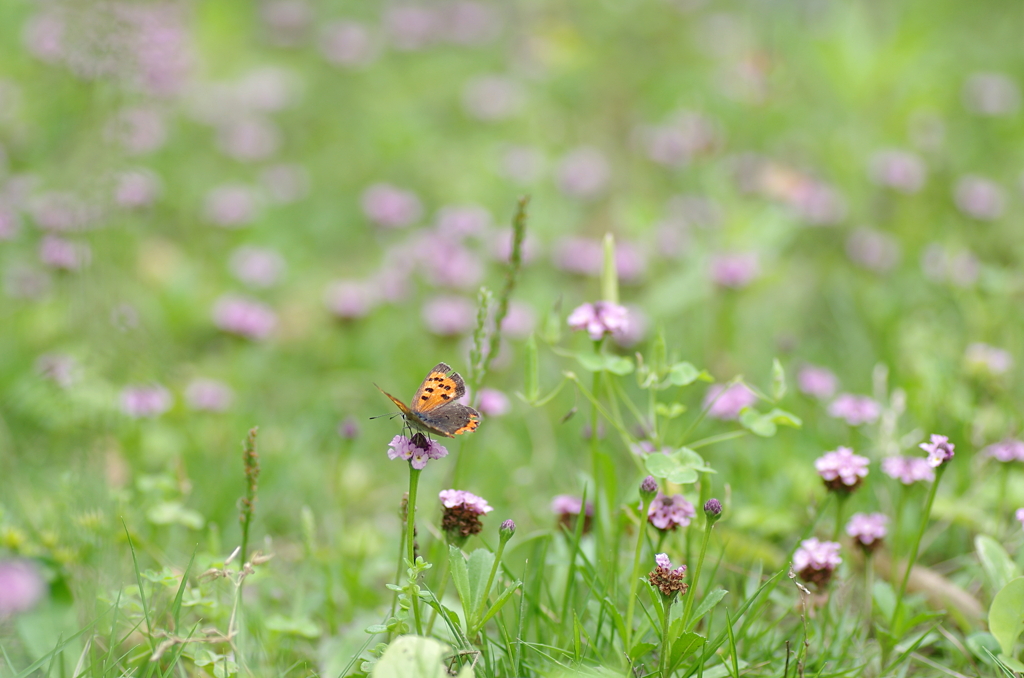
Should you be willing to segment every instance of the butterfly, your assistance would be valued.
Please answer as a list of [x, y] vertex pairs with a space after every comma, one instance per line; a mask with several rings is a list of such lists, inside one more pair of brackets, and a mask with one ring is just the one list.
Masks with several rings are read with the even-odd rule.
[[480, 423], [480, 414], [473, 408], [457, 402], [466, 392], [465, 384], [461, 376], [445, 363], [439, 363], [433, 368], [417, 390], [409, 406], [377, 386], [380, 391], [397, 405], [406, 422], [411, 426], [426, 432], [450, 438], [463, 433], [475, 431]]

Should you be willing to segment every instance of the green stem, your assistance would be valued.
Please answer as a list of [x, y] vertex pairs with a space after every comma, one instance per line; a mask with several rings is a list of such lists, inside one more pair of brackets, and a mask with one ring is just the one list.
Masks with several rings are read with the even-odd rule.
[[[476, 616], [478, 620], [482, 618], [488, 601], [493, 583], [496, 576], [507, 541], [501, 539], [492, 565], [484, 592], [480, 602], [479, 607], [476, 611]], [[469, 635], [472, 639], [481, 630], [476, 624], [474, 619], [474, 628]]]
[[[434, 594], [438, 604], [440, 604], [446, 591], [448, 581], [450, 553], [448, 556], [443, 558], [439, 575], [439, 584], [438, 589]], [[427, 625], [426, 635], [430, 636], [437, 616], [437, 610], [433, 608]]]
[[947, 465], [943, 464], [936, 469], [936, 477], [930, 489], [926, 502], [919, 529], [911, 545], [911, 550], [908, 559], [905, 573], [898, 592], [890, 626], [891, 631], [896, 632], [896, 625], [902, 611], [902, 606], [912, 569], [919, 553], [920, 543], [927, 527], [930, 514], [937, 491], [937, 488]]
[[660, 678], [668, 678], [668, 665], [671, 652], [670, 631], [670, 626], [669, 622], [671, 611], [671, 606], [675, 599], [674, 598], [665, 598], [663, 595], [663, 606], [664, 613], [662, 619], [662, 645], [659, 660], [659, 672]]
[[700, 551], [697, 565], [691, 580], [691, 588], [688, 592], [687, 598], [684, 609], [682, 631], [687, 631], [700, 577], [714, 523], [711, 518], [706, 516], [705, 523], [705, 529]]
[[[415, 510], [419, 476], [423, 470], [414, 469], [410, 464], [410, 481], [407, 508], [406, 545], [406, 556], [409, 568], [415, 568]], [[423, 635], [419, 609], [419, 602], [418, 597], [412, 589], [416, 583], [410, 580], [409, 587], [410, 604], [413, 612], [417, 634]]]
[[836, 521], [832, 539], [833, 542], [838, 542], [842, 533], [843, 520], [844, 516], [844, 509], [850, 494], [844, 490], [839, 490], [837, 493], [836, 516]]
[[641, 556], [648, 526], [647, 514], [654, 496], [643, 499], [640, 514], [640, 524], [635, 551], [630, 583], [625, 626], [626, 635], [625, 639], [625, 649], [628, 655], [631, 647], [633, 628], [633, 621], [637, 591], [640, 575], [640, 568]]

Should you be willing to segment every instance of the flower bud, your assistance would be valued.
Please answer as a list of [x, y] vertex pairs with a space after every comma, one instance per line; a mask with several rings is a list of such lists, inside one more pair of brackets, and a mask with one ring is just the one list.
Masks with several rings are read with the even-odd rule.
[[714, 498], [710, 498], [704, 505], [704, 512], [708, 521], [713, 522], [718, 520], [721, 516], [723, 508], [720, 501]]
[[499, 537], [502, 542], [508, 541], [514, 534], [516, 530], [516, 525], [514, 521], [510, 519], [506, 519], [501, 525], [499, 529]]
[[643, 501], [647, 502], [658, 493], [658, 484], [654, 476], [648, 475], [642, 482], [640, 486], [640, 494]]

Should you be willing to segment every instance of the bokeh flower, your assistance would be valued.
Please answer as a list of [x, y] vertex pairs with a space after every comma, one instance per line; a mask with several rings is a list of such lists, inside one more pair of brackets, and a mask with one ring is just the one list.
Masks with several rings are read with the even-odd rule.
[[920, 444], [919, 447], [928, 453], [927, 462], [932, 468], [936, 468], [952, 460], [954, 453], [955, 446], [949, 442], [948, 437], [936, 434], [931, 434], [929, 442]]
[[456, 336], [467, 333], [474, 328], [476, 320], [476, 308], [473, 302], [463, 297], [443, 295], [431, 298], [424, 303], [421, 315], [428, 330], [433, 334], [440, 336]]
[[505, 414], [510, 410], [511, 404], [509, 398], [502, 392], [496, 389], [485, 388], [480, 390], [479, 399], [477, 406], [481, 413], [488, 416], [500, 416]]
[[557, 516], [559, 524], [573, 532], [576, 528], [576, 521], [582, 513], [584, 517], [583, 533], [590, 532], [594, 508], [593, 503], [589, 500], [584, 507], [582, 498], [574, 495], [557, 495], [552, 499], [551, 508], [552, 512]]
[[824, 587], [830, 580], [836, 567], [841, 563], [842, 559], [839, 555], [841, 546], [838, 542], [820, 541], [816, 538], [803, 540], [793, 556], [793, 568], [804, 581], [815, 584], [819, 588]]
[[366, 25], [355, 21], [347, 20], [340, 20], [327, 23], [322, 30], [319, 43], [321, 53], [328, 62], [336, 66], [350, 68], [359, 68], [367, 66], [375, 60], [379, 50], [375, 36]]
[[0, 621], [19, 613], [27, 612], [37, 605], [44, 595], [47, 589], [47, 585], [39, 568], [32, 561], [21, 559], [12, 559], [8, 560], [0, 560]]
[[598, 341], [607, 334], [614, 334], [625, 331], [630, 321], [627, 309], [623, 306], [605, 301], [599, 301], [592, 303], [586, 303], [576, 308], [568, 317], [568, 326], [575, 331], [586, 331], [592, 340]]
[[147, 207], [153, 203], [161, 194], [161, 183], [158, 176], [153, 171], [140, 169], [123, 172], [117, 176], [114, 191], [114, 200], [118, 205], [131, 209], [135, 209]]
[[122, 411], [131, 418], [150, 418], [158, 416], [169, 410], [173, 404], [173, 398], [170, 392], [160, 384], [126, 386], [121, 392], [120, 398]]
[[220, 151], [228, 157], [243, 162], [254, 162], [268, 159], [278, 151], [282, 143], [282, 133], [275, 123], [264, 117], [250, 114], [228, 120], [220, 125], [217, 136], [217, 145]]
[[195, 378], [185, 388], [185, 400], [189, 408], [195, 411], [220, 412], [227, 410], [231, 405], [234, 399], [234, 392], [228, 385], [221, 381], [208, 378]]
[[712, 282], [721, 287], [736, 289], [746, 287], [761, 273], [757, 254], [752, 252], [742, 253], [719, 254], [713, 257], [710, 264], [710, 275]]
[[233, 275], [240, 281], [254, 288], [269, 288], [276, 284], [285, 270], [285, 261], [279, 253], [272, 249], [246, 245], [239, 247], [232, 252], [229, 259], [229, 267]]
[[842, 419], [850, 426], [858, 426], [877, 421], [882, 412], [879, 404], [869, 397], [843, 393], [838, 396], [829, 406], [828, 413], [832, 417]]
[[213, 225], [228, 228], [238, 228], [249, 224], [256, 219], [259, 211], [260, 203], [257, 193], [253, 188], [243, 184], [232, 183], [219, 186], [212, 189], [206, 195], [204, 206], [204, 215], [206, 220]]
[[667, 531], [674, 530], [679, 527], [687, 527], [696, 513], [694, 505], [678, 494], [670, 496], [665, 495], [659, 492], [651, 504], [648, 511], [648, 521], [658, 529]]
[[73, 385], [79, 376], [80, 368], [77, 360], [69, 355], [58, 353], [46, 353], [38, 357], [35, 363], [35, 371], [41, 376], [51, 381], [60, 387], [66, 389]]
[[67, 271], [77, 271], [89, 264], [91, 260], [91, 250], [87, 244], [73, 241], [54, 235], [46, 235], [42, 240], [39, 247], [39, 261], [50, 268]]
[[213, 323], [220, 329], [228, 333], [255, 340], [266, 339], [275, 328], [277, 324], [277, 315], [270, 307], [256, 300], [232, 294], [221, 296], [215, 303], [212, 312]]
[[303, 165], [296, 163], [278, 163], [266, 167], [260, 174], [260, 183], [268, 198], [275, 203], [288, 204], [300, 200], [308, 195], [310, 188], [309, 173]]
[[435, 441], [429, 439], [421, 433], [415, 433], [411, 439], [401, 435], [396, 435], [389, 444], [388, 459], [401, 459], [409, 461], [414, 469], [421, 470], [425, 467], [428, 461], [444, 458], [448, 455], [447, 449]]
[[682, 565], [672, 570], [670, 560], [667, 554], [662, 553], [655, 556], [656, 567], [648, 575], [648, 583], [657, 589], [667, 598], [671, 598], [681, 593], [685, 595], [689, 585], [683, 582], [685, 576], [686, 566]]
[[463, 490], [449, 489], [440, 491], [439, 498], [443, 506], [441, 527], [449, 542], [460, 546], [468, 537], [479, 533], [483, 527], [480, 517], [494, 510], [483, 498]]
[[1003, 440], [989, 445], [982, 449], [982, 455], [993, 458], [1004, 463], [1015, 461], [1024, 462], [1024, 442], [1018, 439], [1008, 438]]
[[876, 550], [880, 545], [887, 533], [886, 525], [890, 519], [885, 515], [880, 513], [873, 513], [867, 514], [858, 512], [852, 515], [845, 528], [847, 534], [868, 552]]
[[599, 197], [606, 189], [611, 179], [612, 173], [611, 165], [603, 153], [596, 148], [585, 146], [573, 150], [563, 156], [556, 169], [556, 182], [560, 190], [567, 196], [584, 200], [590, 200]]
[[919, 457], [891, 456], [883, 459], [881, 465], [882, 471], [888, 476], [906, 485], [910, 485], [916, 482], [930, 482], [934, 480], [934, 470], [928, 464], [926, 459]]
[[1015, 518], [1022, 524], [1022, 528], [1024, 528], [1024, 508], [1018, 508], [1015, 513]]
[[974, 175], [969, 175], [961, 178], [957, 181], [954, 191], [954, 199], [957, 206], [962, 213], [970, 217], [984, 221], [989, 221], [997, 219], [1002, 215], [1005, 207], [1005, 198], [1003, 190], [998, 184], [986, 178]]
[[854, 230], [846, 240], [846, 252], [850, 261], [864, 269], [880, 274], [892, 270], [901, 260], [901, 248], [899, 242], [894, 236], [878, 230], [865, 227], [861, 227]]
[[168, 132], [164, 116], [160, 109], [148, 105], [121, 110], [106, 128], [106, 137], [112, 141], [118, 143], [128, 155], [141, 155], [153, 152], [163, 147], [167, 140]]
[[977, 342], [968, 345], [965, 352], [965, 361], [972, 372], [994, 375], [1001, 375], [1007, 373], [1013, 366], [1013, 357], [1009, 352], [1003, 349], [983, 343]]
[[840, 447], [835, 450], [826, 453], [815, 461], [815, 468], [829, 489], [835, 491], [851, 492], [857, 488], [868, 474], [869, 459], [855, 454], [852, 449], [845, 447]]
[[415, 193], [397, 187], [387, 183], [379, 183], [371, 186], [362, 193], [362, 208], [365, 215], [373, 222], [379, 226], [387, 228], [397, 228], [407, 226], [419, 219], [422, 213], [422, 205]]
[[491, 122], [507, 119], [519, 113], [522, 108], [525, 97], [521, 86], [515, 80], [499, 75], [489, 75], [474, 78], [467, 82], [463, 89], [462, 100], [464, 110], [471, 116], [479, 120]]
[[872, 155], [869, 164], [869, 176], [876, 184], [909, 194], [916, 193], [923, 187], [926, 174], [926, 167], [923, 160], [915, 154], [901, 149], [887, 149], [879, 151]]
[[336, 318], [340, 320], [352, 320], [364, 317], [376, 306], [378, 300], [372, 285], [366, 282], [350, 280], [337, 280], [329, 284], [324, 294], [324, 304], [328, 311]]
[[805, 364], [798, 369], [797, 378], [798, 389], [805, 394], [820, 399], [829, 399], [834, 393], [838, 384], [838, 380], [835, 374], [826, 368], [813, 365]]
[[389, 6], [382, 18], [383, 24], [391, 45], [399, 50], [408, 51], [420, 50], [428, 46], [437, 39], [439, 31], [442, 25], [442, 18], [433, 6], [414, 4], [397, 4]]
[[1020, 89], [1014, 80], [1002, 73], [980, 72], [971, 75], [966, 81], [963, 88], [963, 103], [968, 110], [979, 115], [988, 116], [1010, 116], [1020, 108], [1021, 94]]
[[719, 384], [711, 385], [705, 395], [702, 405], [708, 409], [708, 416], [716, 419], [725, 420], [737, 419], [743, 409], [751, 406], [757, 401], [757, 397], [752, 390], [742, 383], [736, 383], [731, 385]]

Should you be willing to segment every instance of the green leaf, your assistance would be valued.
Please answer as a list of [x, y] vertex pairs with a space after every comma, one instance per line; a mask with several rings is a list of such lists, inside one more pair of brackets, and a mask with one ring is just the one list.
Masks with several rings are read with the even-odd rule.
[[1014, 646], [1021, 632], [1024, 628], [1024, 577], [1019, 577], [1006, 584], [995, 596], [990, 607], [988, 619], [989, 629], [992, 634], [999, 642], [1004, 654], [1008, 657], [1012, 656]]
[[644, 461], [647, 472], [656, 477], [665, 479], [678, 484], [689, 484], [697, 482], [699, 472], [710, 473], [714, 472], [697, 452], [685, 447], [669, 455], [656, 453], [647, 456]]
[[711, 610], [724, 598], [728, 591], [723, 589], [717, 589], [708, 593], [694, 611], [690, 620], [689, 627], [694, 627], [701, 618]]
[[657, 415], [668, 419], [672, 419], [677, 417], [686, 412], [687, 408], [680, 403], [673, 403], [669, 404], [665, 403], [657, 403], [655, 406], [655, 411]]
[[896, 598], [894, 589], [888, 582], [877, 580], [873, 584], [872, 593], [875, 605], [878, 607], [884, 619], [891, 619], [894, 611]]
[[442, 642], [429, 638], [407, 635], [394, 640], [373, 667], [371, 674], [372, 678], [448, 678], [443, 658], [451, 652], [451, 648]]
[[693, 632], [685, 632], [678, 637], [673, 641], [671, 649], [669, 666], [674, 667], [698, 650], [702, 646], [705, 641], [705, 637]]
[[998, 660], [1008, 669], [1016, 673], [1024, 673], [1024, 663], [1010, 656], [1002, 654], [998, 656]]
[[462, 603], [466, 623], [469, 624], [470, 620], [466, 612], [473, 609], [471, 605], [472, 594], [469, 579], [468, 566], [465, 557], [462, 552], [457, 546], [451, 545], [449, 548], [449, 565], [452, 578], [461, 603]]
[[770, 437], [776, 434], [778, 425], [783, 425], [798, 428], [802, 426], [802, 420], [792, 413], [776, 408], [764, 414], [753, 408], [745, 408], [741, 413], [739, 419], [741, 425], [756, 435], [763, 437]]
[[634, 368], [632, 361], [628, 358], [600, 353], [588, 352], [581, 352], [575, 354], [576, 359], [585, 370], [592, 372], [597, 372], [606, 371], [620, 376], [624, 376], [633, 372]]
[[686, 386], [694, 382], [699, 379], [706, 380], [711, 376], [705, 371], [698, 370], [693, 364], [684, 361], [673, 364], [670, 368], [668, 374], [668, 379], [671, 384], [675, 386]]
[[787, 388], [785, 372], [779, 360], [774, 357], [772, 368], [772, 396], [774, 401], [777, 402], [783, 398], [787, 390]]
[[468, 577], [470, 598], [469, 602], [470, 607], [466, 608], [467, 601], [463, 600], [464, 607], [467, 624], [471, 628], [477, 626], [476, 618], [483, 601], [487, 594], [486, 588], [491, 569], [494, 562], [494, 554], [485, 549], [476, 549], [470, 556], [468, 562]]
[[993, 590], [997, 591], [1003, 588], [1009, 581], [1022, 576], [1020, 569], [1006, 551], [997, 541], [986, 535], [978, 535], [975, 540], [975, 547], [980, 561], [985, 571]]
[[178, 524], [193, 529], [201, 529], [205, 524], [205, 520], [201, 514], [193, 510], [185, 508], [180, 502], [174, 501], [157, 503], [146, 512], [146, 517], [149, 522], [156, 525], [163, 525]]
[[479, 623], [482, 626], [502, 608], [511, 598], [515, 591], [520, 588], [522, 582], [518, 581], [507, 587], [486, 612]]
[[281, 633], [300, 636], [306, 638], [314, 639], [320, 637], [321, 631], [314, 621], [308, 618], [303, 618], [287, 617], [275, 614], [268, 617], [264, 623], [267, 629]]
[[629, 653], [629, 657], [631, 661], [635, 662], [640, 658], [656, 649], [657, 647], [656, 643], [644, 642], [640, 642], [633, 645]]

